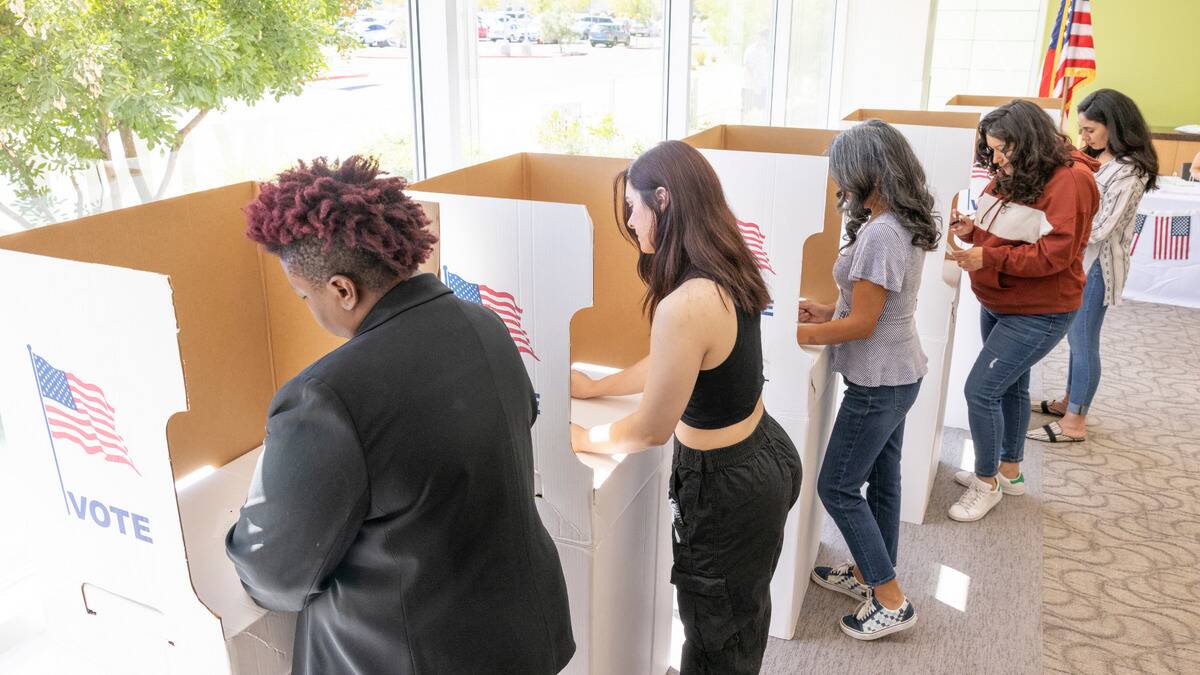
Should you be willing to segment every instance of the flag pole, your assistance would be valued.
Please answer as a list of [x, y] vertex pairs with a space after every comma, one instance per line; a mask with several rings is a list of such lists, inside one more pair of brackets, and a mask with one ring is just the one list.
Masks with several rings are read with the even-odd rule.
[[42, 394], [43, 390], [41, 378], [36, 366], [31, 346], [27, 344], [27, 349], [29, 353], [38, 389], [38, 400], [41, 406], [43, 413], [43, 417], [55, 462], [55, 466], [61, 489], [64, 501], [64, 505], [69, 515], [71, 511], [62, 477], [55, 444], [46, 413], [44, 399]]

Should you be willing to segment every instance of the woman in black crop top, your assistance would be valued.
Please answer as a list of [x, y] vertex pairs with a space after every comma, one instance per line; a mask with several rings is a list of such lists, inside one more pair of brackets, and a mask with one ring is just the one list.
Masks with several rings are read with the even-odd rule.
[[633, 453], [675, 439], [669, 497], [673, 509], [673, 575], [685, 634], [681, 673], [758, 673], [765, 647], [770, 614], [769, 586], [782, 548], [784, 523], [800, 492], [801, 468], [798, 453], [784, 431], [764, 410], [760, 317], [769, 302], [766, 286], [737, 226], [714, 170], [697, 150], [679, 141], [667, 141], [640, 156], [615, 180], [616, 199], [625, 201], [621, 221], [640, 252], [637, 272], [647, 287], [644, 305], [652, 320], [650, 354], [634, 367], [595, 382], [581, 373], [572, 373], [572, 395], [577, 398], [643, 393], [639, 409], [621, 421], [591, 429], [571, 428], [576, 452]]

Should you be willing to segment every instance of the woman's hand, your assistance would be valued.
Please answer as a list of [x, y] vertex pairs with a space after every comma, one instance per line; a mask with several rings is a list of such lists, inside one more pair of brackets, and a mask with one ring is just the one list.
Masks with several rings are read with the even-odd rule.
[[983, 248], [979, 246], [974, 247], [961, 251], [951, 251], [950, 254], [958, 264], [959, 267], [965, 271], [972, 272], [983, 268]]
[[957, 236], [965, 241], [975, 229], [975, 223], [973, 217], [961, 213], [956, 209], [952, 209], [950, 217], [951, 221], [950, 223], [951, 231]]
[[572, 450], [576, 453], [583, 452], [587, 452], [589, 447], [588, 430], [576, 424], [570, 423], [570, 429]]
[[595, 388], [597, 383], [587, 375], [577, 370], [571, 370], [570, 381], [570, 397], [578, 399], [589, 399], [596, 396]]
[[808, 300], [801, 300], [799, 303], [798, 316], [798, 323], [810, 323], [812, 324], [829, 322], [834, 314], [835, 306], [815, 302]]

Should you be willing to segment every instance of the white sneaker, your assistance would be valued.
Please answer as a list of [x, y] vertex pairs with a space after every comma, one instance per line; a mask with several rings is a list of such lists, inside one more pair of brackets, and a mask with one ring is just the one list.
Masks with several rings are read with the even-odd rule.
[[999, 503], [1004, 494], [1001, 489], [999, 483], [994, 487], [976, 478], [967, 488], [956, 504], [952, 505], [949, 511], [949, 517], [954, 520], [962, 522], [971, 522], [980, 520], [994, 507]]
[[[996, 476], [999, 485], [1002, 491], [1006, 495], [1018, 496], [1025, 494], [1026, 488], [1025, 479], [1023, 473], [1020, 473], [1017, 478], [1010, 480], [998, 472]], [[969, 487], [973, 481], [975, 474], [971, 471], [960, 471], [955, 474], [955, 479], [957, 483], [965, 487]]]

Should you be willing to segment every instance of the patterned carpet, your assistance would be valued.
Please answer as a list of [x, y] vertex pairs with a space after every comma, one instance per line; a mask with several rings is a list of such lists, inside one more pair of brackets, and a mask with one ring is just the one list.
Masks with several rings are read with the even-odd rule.
[[[970, 466], [969, 437], [962, 431], [947, 428], [937, 480], [924, 525], [902, 525], [899, 579], [921, 615], [921, 623], [912, 631], [867, 645], [843, 637], [836, 627], [837, 617], [852, 610], [853, 601], [814, 587], [807, 596], [794, 641], [771, 640], [762, 673], [847, 673], [854, 672], [1123, 674], [1128, 673], [1200, 673], [1200, 310], [1130, 302], [1109, 310], [1101, 343], [1105, 373], [1090, 416], [1089, 441], [1076, 444], [1028, 444], [1025, 467], [1030, 491], [1025, 497], [1008, 497], [984, 520], [973, 525], [949, 521], [945, 511], [961, 492], [951, 475], [960, 466]], [[1044, 361], [1043, 382], [1061, 392], [1066, 377], [1066, 341]], [[827, 521], [820, 559], [837, 563], [848, 556], [840, 535]], [[1034, 424], [1051, 420], [1034, 415]]]
[[[1052, 673], [1200, 673], [1200, 310], [1131, 302], [1111, 310], [1106, 318], [1101, 347], [1105, 372], [1089, 420], [1088, 442], [1043, 446], [1043, 567], [1042, 572], [1043, 668]], [[1045, 382], [1060, 385], [1065, 382], [1066, 352], [1062, 347], [1046, 363]]]

